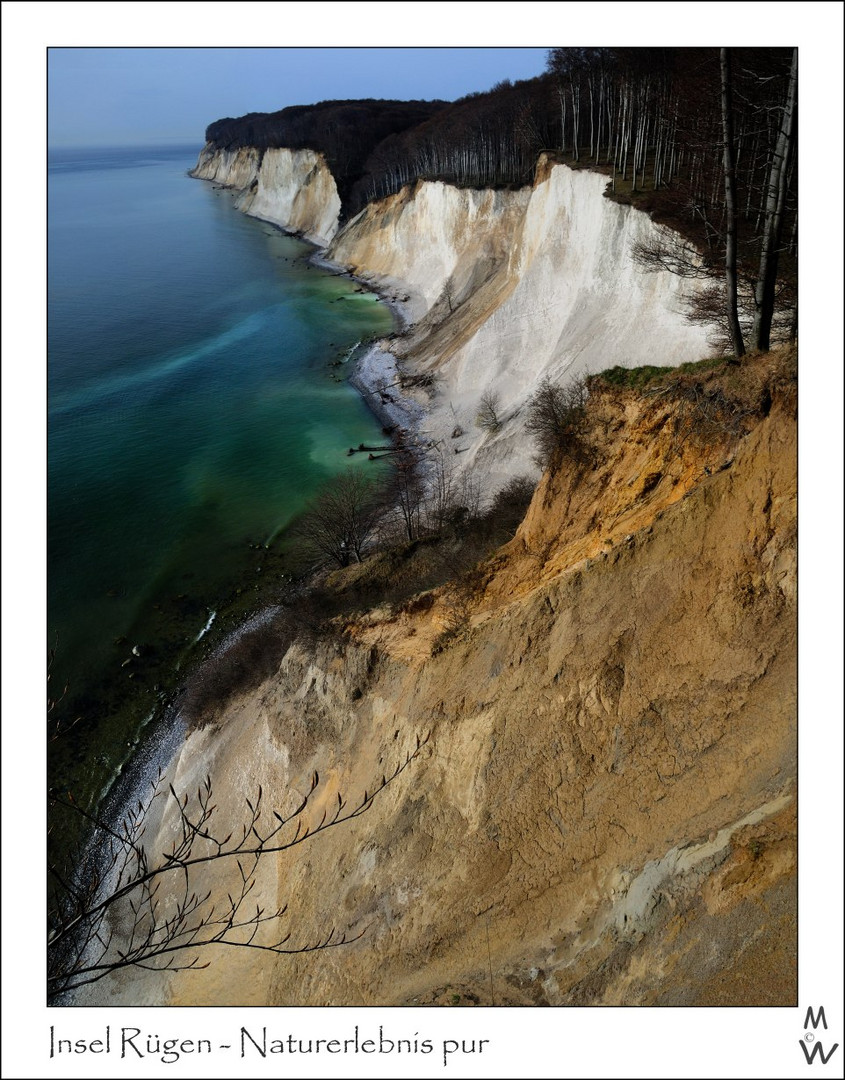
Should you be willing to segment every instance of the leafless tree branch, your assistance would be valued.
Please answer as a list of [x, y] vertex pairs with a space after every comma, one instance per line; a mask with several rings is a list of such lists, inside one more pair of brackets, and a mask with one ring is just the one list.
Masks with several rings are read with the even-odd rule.
[[[162, 777], [152, 784], [150, 797], [130, 809], [119, 826], [113, 827], [64, 798], [54, 797], [54, 804], [81, 815], [94, 829], [88, 856], [71, 874], [49, 867], [58, 892], [48, 943], [48, 995], [52, 997], [98, 981], [115, 971], [132, 967], [161, 971], [196, 970], [209, 966], [201, 960], [201, 951], [216, 946], [253, 949], [287, 955], [335, 948], [361, 938], [366, 929], [353, 934], [334, 930], [302, 944], [289, 944], [292, 933], [277, 926], [287, 913], [287, 905], [270, 909], [248, 906], [262, 858], [296, 847], [332, 828], [355, 819], [369, 810], [376, 798], [416, 760], [431, 737], [429, 733], [376, 785], [351, 806], [339, 791], [331, 810], [325, 808], [317, 821], [307, 820], [306, 812], [321, 782], [315, 770], [308, 790], [287, 816], [276, 809], [264, 810], [261, 786], [255, 799], [245, 798], [246, 812], [238, 830], [215, 828], [211, 778], [207, 777], [194, 797], [179, 793], [169, 784], [170, 806], [175, 805], [174, 836], [169, 849], [151, 854], [143, 833], [155, 800], [165, 797]], [[195, 870], [208, 864], [235, 864], [240, 884], [219, 897], [211, 888], [197, 891]], [[273, 934], [259, 937], [261, 930], [272, 928]]]

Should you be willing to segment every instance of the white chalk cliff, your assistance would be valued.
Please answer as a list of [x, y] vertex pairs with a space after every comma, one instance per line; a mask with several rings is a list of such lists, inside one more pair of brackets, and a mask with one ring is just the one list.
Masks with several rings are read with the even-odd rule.
[[245, 213], [301, 234], [308, 240], [321, 246], [326, 245], [337, 232], [340, 202], [334, 179], [321, 155], [311, 150], [269, 149], [263, 151], [253, 148], [218, 151], [205, 147], [191, 175], [241, 190], [235, 205]]
[[[324, 160], [310, 151], [204, 151], [194, 175], [241, 189], [240, 209], [329, 244], [324, 255], [397, 302], [407, 324], [403, 333], [364, 361], [363, 383], [375, 393], [371, 401], [401, 422], [403, 402], [395, 385], [394, 357], [408, 373], [431, 375], [426, 389], [413, 391], [424, 410], [423, 434], [450, 454], [457, 450], [456, 466], [480, 470], [491, 491], [513, 475], [532, 471], [533, 447], [524, 432], [525, 403], [544, 378], [557, 382], [614, 366], [673, 365], [702, 358], [708, 351], [707, 328], [689, 323], [684, 315], [685, 297], [697, 285], [666, 272], [644, 273], [631, 257], [635, 246], [665, 231], [642, 212], [602, 197], [608, 180], [603, 175], [540, 159], [533, 186], [515, 190], [465, 190], [440, 182], [423, 181], [368, 206], [338, 231], [339, 199]], [[497, 396], [501, 427], [493, 433], [475, 424], [480, 397], [486, 390]]]

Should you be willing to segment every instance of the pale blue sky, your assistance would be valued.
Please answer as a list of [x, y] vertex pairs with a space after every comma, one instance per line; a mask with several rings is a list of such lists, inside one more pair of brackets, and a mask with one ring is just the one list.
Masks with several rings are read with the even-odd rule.
[[544, 71], [547, 49], [530, 48], [52, 48], [48, 54], [48, 138], [51, 146], [145, 144], [173, 140], [201, 145], [206, 125], [219, 118], [336, 98], [454, 99], [472, 91], [484, 91], [502, 79], [530, 78]]

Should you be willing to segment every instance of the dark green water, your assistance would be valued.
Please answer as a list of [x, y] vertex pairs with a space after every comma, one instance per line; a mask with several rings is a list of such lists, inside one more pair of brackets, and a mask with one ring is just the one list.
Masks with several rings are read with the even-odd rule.
[[[102, 740], [111, 712], [119, 713], [138, 688], [129, 681], [141, 665], [133, 646], [165, 665], [200, 635], [222, 598], [256, 571], [254, 550], [278, 535], [323, 483], [342, 469], [368, 467], [360, 458], [346, 458], [347, 447], [381, 439], [380, 427], [344, 379], [345, 366], [332, 366], [362, 341], [392, 329], [390, 311], [348, 280], [308, 266], [310, 247], [234, 210], [230, 195], [185, 175], [196, 159], [196, 149], [51, 153], [49, 176], [49, 436], [48, 617], [50, 644], [57, 646], [50, 692], [66, 684], [76, 712], [84, 714], [71, 768], [87, 768], [93, 739]], [[115, 732], [100, 753], [105, 768], [124, 735]]]

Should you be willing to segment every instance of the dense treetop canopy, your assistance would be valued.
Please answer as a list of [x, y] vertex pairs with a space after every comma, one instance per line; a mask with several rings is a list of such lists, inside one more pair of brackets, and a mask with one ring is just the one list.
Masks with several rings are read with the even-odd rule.
[[324, 154], [335, 179], [344, 204], [351, 186], [363, 170], [366, 159], [374, 148], [386, 138], [398, 132], [419, 125], [447, 105], [441, 101], [401, 101], [366, 99], [360, 100], [326, 101], [313, 105], [291, 106], [273, 113], [251, 113], [239, 118], [224, 118], [212, 123], [206, 130], [206, 141], [217, 149], [235, 149], [240, 147], [310, 149]]

